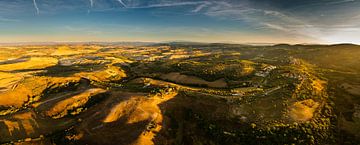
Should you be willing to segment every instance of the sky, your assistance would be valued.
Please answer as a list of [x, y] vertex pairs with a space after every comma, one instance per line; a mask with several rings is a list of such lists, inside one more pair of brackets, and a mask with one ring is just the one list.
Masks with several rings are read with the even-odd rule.
[[299, 43], [353, 43], [360, 44], [360, 0], [0, 0], [0, 43], [13, 42], [87, 42], [91, 41], [104, 42], [136, 41], [153, 42], [183, 41], [204, 42], [249, 43], [288, 43], [292, 44]]

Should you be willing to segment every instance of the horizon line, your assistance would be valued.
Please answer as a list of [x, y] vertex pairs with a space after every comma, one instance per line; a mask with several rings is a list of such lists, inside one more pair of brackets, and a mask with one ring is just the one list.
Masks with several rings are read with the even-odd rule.
[[[29, 41], [9, 42], [0, 42], [0, 46], [3, 45], [21, 45], [32, 44], [51, 43], [59, 44], [76, 43], [151, 43], [155, 44], [168, 43], [195, 43], [214, 44], [229, 44], [248, 45], [265, 45], [263, 46], [270, 45], [283, 45], [281, 44], [288, 45], [338, 45], [345, 44], [356, 45], [360, 45], [360, 44], [348, 42], [340, 43], [291, 43], [283, 42], [279, 43], [265, 42], [242, 42], [244, 43], [236, 42], [230, 42], [232, 41], [226, 42], [222, 41], [216, 42], [212, 42], [192, 41], [184, 41], [181, 40], [177, 41]], [[51, 44], [41, 44], [44, 45], [53, 45]]]

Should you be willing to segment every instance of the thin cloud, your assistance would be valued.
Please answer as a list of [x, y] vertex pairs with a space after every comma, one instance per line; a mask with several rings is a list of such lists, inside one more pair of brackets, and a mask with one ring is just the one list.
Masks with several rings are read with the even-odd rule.
[[0, 17], [0, 22], [20, 22], [20, 20], [16, 19], [12, 19], [8, 18]]
[[123, 7], [127, 8], [127, 5], [121, 0], [117, 0]]
[[341, 4], [346, 3], [355, 2], [355, 0], [339, 0], [337, 1], [329, 2], [326, 4]]
[[87, 11], [88, 15], [89, 14], [91, 13], [91, 9], [92, 9], [94, 5], [94, 1], [93, 0], [89, 0], [90, 6], [90, 7]]
[[244, 22], [249, 24], [253, 27], [268, 30], [278, 31], [281, 34], [288, 35], [296, 37], [302, 37], [308, 39], [316, 40], [313, 35], [319, 36], [319, 30], [315, 27], [295, 17], [291, 16], [279, 11], [268, 9], [256, 7], [252, 7], [249, 5], [236, 4], [227, 2], [219, 2], [208, 6], [207, 10], [203, 12], [197, 11], [198, 12], [211, 17], [215, 17], [221, 19], [231, 19], [231, 20]]
[[[86, 0], [76, 1], [72, 0], [52, 1], [41, 1], [33, 0], [33, 6], [30, 1], [16, 0], [0, 1], [0, 5], [4, 7], [0, 11], [0, 15], [6, 17], [13, 17], [17, 13], [24, 13], [31, 12], [35, 8], [37, 16], [40, 12], [38, 5], [40, 6], [42, 14], [46, 12], [60, 13], [67, 10], [77, 12], [78, 10], [89, 11], [113, 11], [124, 10], [120, 8], [123, 7], [129, 9], [146, 9], [172, 7], [165, 10], [153, 10], [153, 15], [161, 12], [165, 13], [175, 8], [177, 14], [189, 16], [195, 13], [201, 15], [221, 19], [233, 20], [234, 22], [238, 21], [240, 25], [245, 24], [256, 30], [269, 30], [282, 35], [312, 37], [316, 37], [320, 38], [329, 35], [346, 35], [342, 32], [354, 31], [359, 33], [360, 19], [358, 6], [360, 5], [359, 0], [334, 0], [308, 1], [296, 1], [295, 4], [273, 4], [276, 2], [269, 2], [269, 6], [260, 4], [260, 1], [236, 0], [155, 0], [151, 1], [147, 0]], [[0, 16], [0, 22], [16, 22], [17, 20], [2, 18]], [[352, 6], [345, 9], [344, 6], [352, 5]], [[340, 24], [352, 24], [347, 26]], [[320, 17], [320, 14], [327, 14]], [[176, 9], [178, 6], [182, 9]], [[312, 14], [307, 12], [311, 10]]]
[[208, 2], [204, 1], [199, 1], [197, 2], [181, 2], [167, 3], [163, 3], [151, 4], [147, 5], [133, 6], [128, 6], [127, 8], [141, 9], [142, 8], [154, 8], [169, 7], [181, 6], [194, 5], [200, 5]]
[[40, 12], [40, 11], [37, 4], [36, 0], [33, 0], [33, 4], [36, 11], [37, 16]]
[[194, 10], [191, 11], [195, 13], [196, 13], [200, 11], [206, 7], [212, 4], [210, 2], [206, 2], [202, 4], [197, 6]]
[[94, 1], [93, 0], [89, 0], [90, 4], [91, 9], [94, 5]]
[[275, 29], [273, 30], [278, 30], [286, 32], [290, 32], [291, 30], [282, 26], [274, 24], [268, 23], [262, 23], [262, 25], [266, 26], [268, 28]]

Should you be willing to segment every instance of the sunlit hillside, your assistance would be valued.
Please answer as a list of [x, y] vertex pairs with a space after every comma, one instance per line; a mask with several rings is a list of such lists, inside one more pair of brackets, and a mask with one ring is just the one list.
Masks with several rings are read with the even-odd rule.
[[163, 44], [147, 46], [102, 46], [98, 45], [28, 46], [2, 47], [0, 57], [0, 143], [69, 144], [111, 144], [118, 141], [124, 144], [250, 144], [352, 144], [359, 141], [358, 133], [360, 124], [359, 111], [360, 80], [358, 64], [360, 60], [356, 55], [360, 53], [360, 47], [356, 45], [285, 45], [261, 46], [218, 44], [197, 44], [186, 45], [182, 44]]

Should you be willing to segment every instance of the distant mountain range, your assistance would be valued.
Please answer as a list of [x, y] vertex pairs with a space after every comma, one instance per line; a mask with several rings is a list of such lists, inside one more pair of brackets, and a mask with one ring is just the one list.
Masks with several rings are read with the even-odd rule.
[[283, 43], [279, 44], [273, 43], [239, 43], [225, 42], [211, 43], [201, 42], [181, 41], [160, 42], [143, 42], [137, 41], [139, 42], [20, 42], [4, 43], [0, 43], [0, 46], [13, 46], [34, 45], [106, 45], [127, 46], [149, 46], [170, 45], [182, 45], [186, 46], [193, 45], [223, 45], [229, 45], [256, 46], [276, 46], [280, 47], [297, 46], [330, 46], [328, 45], [337, 46], [341, 46], [348, 45], [348, 46], [352, 45], [353, 46], [358, 44], [345, 43], [339, 44], [309, 44], [305, 43], [299, 44], [291, 44]]
[[0, 46], [15, 46], [32, 45], [116, 45], [133, 46], [140, 46], [156, 44], [155, 42], [17, 42], [13, 43], [0, 43]]

